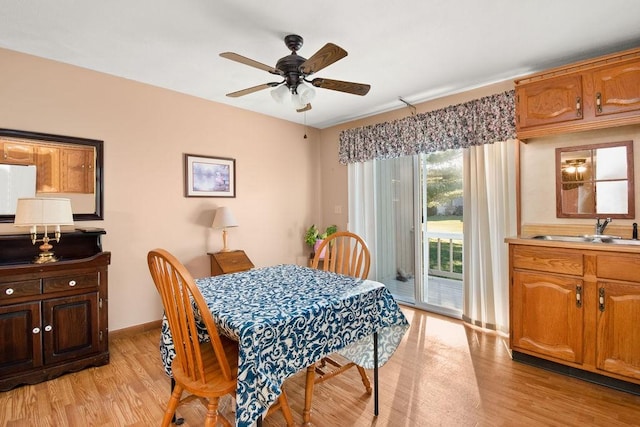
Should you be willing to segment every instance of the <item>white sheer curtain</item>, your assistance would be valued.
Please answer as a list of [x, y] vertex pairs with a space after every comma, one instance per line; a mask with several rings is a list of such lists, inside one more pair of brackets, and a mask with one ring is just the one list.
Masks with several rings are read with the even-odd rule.
[[[375, 169], [374, 160], [364, 162], [348, 164], [348, 183], [349, 207], [348, 230], [361, 236], [367, 244], [371, 253], [376, 255], [376, 210]], [[370, 272], [368, 278], [372, 280], [377, 280], [375, 256], [372, 256]]]
[[509, 314], [508, 249], [505, 238], [516, 234], [516, 194], [515, 155], [518, 142], [514, 139], [502, 142], [471, 147], [463, 149], [464, 175], [464, 211], [463, 215], [464, 249], [464, 296], [463, 319], [469, 323], [503, 332], [508, 334]]

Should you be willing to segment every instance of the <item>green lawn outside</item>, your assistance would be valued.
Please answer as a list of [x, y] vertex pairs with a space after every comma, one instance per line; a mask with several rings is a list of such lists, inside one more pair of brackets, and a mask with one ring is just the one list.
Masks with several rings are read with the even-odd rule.
[[439, 232], [462, 233], [463, 231], [463, 227], [462, 216], [439, 216], [431, 216], [427, 218], [427, 230], [430, 232]]

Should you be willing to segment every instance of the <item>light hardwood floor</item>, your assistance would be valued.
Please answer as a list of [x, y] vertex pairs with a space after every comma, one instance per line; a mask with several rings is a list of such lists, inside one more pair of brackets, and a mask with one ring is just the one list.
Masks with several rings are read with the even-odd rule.
[[[494, 334], [469, 327], [458, 321], [403, 307], [411, 327], [395, 355], [380, 371], [380, 416], [373, 417], [373, 398], [365, 394], [356, 370], [316, 386], [312, 420], [315, 426], [616, 426], [640, 425], [640, 397], [514, 362], [510, 359], [505, 340]], [[111, 361], [109, 365], [69, 374], [47, 382], [0, 393], [0, 426], [158, 426], [169, 397], [169, 381], [163, 372], [158, 352], [159, 328], [133, 334], [114, 333], [111, 338]], [[299, 373], [284, 384], [297, 422], [302, 421], [304, 374]], [[179, 414], [185, 418], [185, 426], [202, 426], [205, 410], [198, 400], [179, 407]], [[264, 420], [264, 427], [285, 425], [279, 412]], [[224, 400], [222, 413], [233, 420], [229, 400]]]

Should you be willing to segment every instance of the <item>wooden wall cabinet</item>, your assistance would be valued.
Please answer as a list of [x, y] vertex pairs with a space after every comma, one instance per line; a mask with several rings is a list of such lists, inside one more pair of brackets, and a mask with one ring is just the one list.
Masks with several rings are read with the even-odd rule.
[[19, 165], [35, 165], [37, 173], [36, 184], [36, 191], [43, 193], [94, 193], [95, 187], [95, 153], [93, 147], [75, 147], [42, 143], [33, 144], [13, 142], [8, 140], [0, 140], [0, 163]]
[[[84, 245], [83, 247], [63, 248], [67, 234], [63, 233], [59, 246], [64, 260], [47, 264], [31, 264], [22, 257], [26, 250], [15, 250], [15, 261], [8, 261], [4, 252], [0, 260], [0, 336], [4, 338], [0, 349], [0, 391], [4, 391], [22, 384], [32, 384], [47, 380], [68, 372], [105, 364], [109, 362], [108, 339], [108, 288], [107, 269], [110, 262], [110, 252], [94, 251], [100, 247], [99, 233], [86, 233], [76, 232], [74, 236], [70, 236], [68, 245]], [[0, 243], [9, 249], [20, 247], [23, 243], [14, 236], [0, 236]], [[19, 235], [30, 245], [28, 235]], [[37, 254], [38, 246], [32, 246], [32, 253]], [[73, 254], [80, 254], [81, 258], [74, 259]]]
[[634, 49], [629, 51], [581, 62], [535, 74], [516, 80], [516, 125], [518, 138], [522, 140], [565, 132], [571, 132], [640, 123], [640, 49]]
[[594, 381], [587, 373], [628, 383], [633, 392], [640, 392], [640, 330], [637, 323], [640, 318], [640, 253], [607, 252], [596, 250], [521, 245], [511, 243], [509, 247], [510, 255], [510, 311], [511, 319], [510, 342], [514, 360], [520, 360], [522, 355], [526, 355], [585, 371], [584, 378]]

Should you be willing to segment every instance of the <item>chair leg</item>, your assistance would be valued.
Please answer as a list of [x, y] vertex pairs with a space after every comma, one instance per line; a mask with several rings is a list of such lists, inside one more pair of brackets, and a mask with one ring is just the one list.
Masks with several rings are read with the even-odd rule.
[[215, 427], [218, 421], [218, 398], [210, 398], [208, 402], [206, 415], [205, 420], [205, 427]]
[[168, 427], [172, 422], [174, 418], [175, 412], [180, 400], [182, 393], [183, 389], [181, 385], [176, 384], [174, 388], [167, 406], [162, 422], [162, 427]]
[[290, 408], [289, 404], [288, 399], [284, 390], [283, 389], [279, 399], [279, 405], [284, 417], [288, 427], [291, 427], [295, 426]]
[[366, 372], [363, 367], [359, 365], [355, 365], [357, 368], [360, 374], [362, 381], [367, 393], [370, 394], [372, 393], [372, 388], [368, 377]]
[[308, 367], [307, 368], [305, 390], [305, 402], [303, 412], [303, 426], [307, 426], [311, 425], [310, 422], [311, 406], [312, 402], [313, 392], [315, 381], [315, 364]]
[[[174, 411], [174, 413], [171, 422], [176, 425], [182, 425], [184, 422], [184, 418], [180, 417], [181, 418], [177, 418], [176, 411], [177, 413], [177, 408], [175, 413]], [[176, 383], [175, 384], [175, 380], [172, 376], [171, 379], [171, 384], [170, 389], [172, 394], [174, 390]]]

